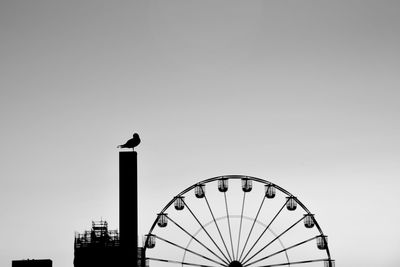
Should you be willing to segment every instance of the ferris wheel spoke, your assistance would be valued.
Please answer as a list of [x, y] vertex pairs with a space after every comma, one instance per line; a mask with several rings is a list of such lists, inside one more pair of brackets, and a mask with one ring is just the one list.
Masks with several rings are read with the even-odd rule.
[[205, 245], [194, 236], [191, 234], [181, 226], [168, 216], [165, 216], [172, 222], [180, 229], [185, 233], [191, 237], [191, 238], [197, 242], [212, 254], [221, 261], [225, 263], [225, 264], [229, 264], [227, 263], [230, 262], [223, 259], [214, 252], [208, 247]]
[[263, 196], [261, 203], [257, 212], [256, 216], [253, 221], [252, 225], [246, 240], [243, 248], [241, 252], [241, 254], [239, 258], [239, 261], [241, 261], [242, 256], [246, 247], [250, 237], [253, 229], [254, 227], [260, 212], [265, 200], [265, 196]]
[[236, 255], [238, 259], [239, 256], [239, 249], [241, 234], [242, 225], [243, 215], [244, 207], [246, 196], [246, 192], [243, 192], [243, 196], [242, 205], [240, 221], [239, 231], [238, 238], [237, 248], [237, 252]]
[[200, 267], [214, 267], [216, 266], [206, 265], [198, 264], [194, 263], [184, 262], [180, 261], [170, 260], [155, 258], [148, 257], [145, 259], [150, 260], [152, 260], [157, 261], [171, 263], [183, 265], [193, 266]]
[[231, 227], [230, 220], [228, 205], [227, 201], [226, 192], [224, 192], [225, 205], [227, 217], [228, 226], [230, 238], [232, 253], [232, 258], [235, 259], [233, 244], [232, 237]]
[[212, 242], [220, 252], [227, 261], [229, 262], [229, 260], [211, 236], [200, 221], [198, 219], [194, 213], [192, 211], [185, 201], [183, 201], [184, 205], [186, 206], [188, 210], [197, 222], [201, 227], [206, 234]]
[[301, 221], [302, 221], [304, 217], [302, 217], [288, 228], [280, 234], [277, 236], [271, 241], [266, 245], [258, 251], [252, 256], [250, 258], [243, 262], [243, 264], [245, 264], [252, 259], [261, 252], [275, 241], [278, 239], [287, 232], [295, 226]]
[[271, 254], [262, 258], [252, 262], [244, 265], [244, 267], [252, 265], [259, 262], [267, 259], [274, 256], [286, 251], [287, 251], [294, 248], [311, 241], [317, 238], [317, 236], [313, 237], [298, 243]]
[[278, 216], [284, 208], [289, 200], [288, 198], [286, 201], [277, 213], [270, 222], [265, 228], [261, 234], [249, 250], [245, 256], [241, 260], [241, 262], [244, 262], [246, 258], [247, 257], [258, 242], [269, 228], [270, 226]]
[[183, 247], [175, 243], [165, 239], [159, 236], [155, 236], [156, 238], [165, 242], [169, 244], [179, 248], [185, 251], [187, 251], [202, 258], [217, 264], [223, 266], [225, 266], [225, 264], [216, 261], [201, 254], [191, 250]]
[[215, 225], [217, 229], [222, 241], [225, 248], [227, 252], [228, 256], [231, 259], [228, 261], [232, 261], [232, 258], [227, 247], [224, 239], [221, 233], [220, 229], [213, 213], [211, 207], [209, 203], [206, 195], [205, 194], [204, 198], [208, 207], [209, 210], [211, 214]]
[[258, 267], [267, 267], [284, 266], [288, 266], [298, 264], [303, 264], [316, 262], [320, 262], [329, 261], [329, 259], [316, 259], [312, 260], [308, 260], [292, 262], [280, 263], [267, 265], [257, 266]]

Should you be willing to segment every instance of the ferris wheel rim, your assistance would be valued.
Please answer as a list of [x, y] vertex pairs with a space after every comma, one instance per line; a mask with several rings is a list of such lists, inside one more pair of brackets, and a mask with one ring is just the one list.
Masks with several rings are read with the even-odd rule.
[[[270, 185], [277, 189], [289, 197], [294, 198], [296, 202], [306, 213], [310, 215], [314, 215], [310, 211], [297, 197], [285, 189], [274, 183], [267, 180], [252, 176], [246, 175], [220, 175], [203, 180], [191, 185], [183, 190], [169, 201], [159, 213], [159, 214], [163, 213], [174, 203], [175, 199], [183, 196], [187, 193], [193, 190], [197, 185], [203, 185], [220, 180], [231, 180], [229, 179], [235, 180], [246, 179], [261, 183], [261, 184]], [[313, 218], [315, 225], [321, 236], [325, 236], [322, 230], [314, 216]], [[326, 246], [327, 259], [329, 262], [333, 262], [330, 255], [329, 246]], [[148, 234], [151, 235], [154, 229], [157, 224], [157, 219], [156, 219], [149, 230]], [[146, 246], [144, 246], [142, 250], [146, 251]]]

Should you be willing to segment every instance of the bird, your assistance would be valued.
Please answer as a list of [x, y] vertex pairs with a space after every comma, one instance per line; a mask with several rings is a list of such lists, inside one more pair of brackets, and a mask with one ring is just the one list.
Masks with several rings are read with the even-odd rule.
[[132, 148], [133, 151], [135, 147], [139, 145], [141, 141], [139, 135], [136, 133], [134, 133], [133, 136], [133, 138], [129, 139], [125, 144], [121, 145], [120, 145], [116, 148]]

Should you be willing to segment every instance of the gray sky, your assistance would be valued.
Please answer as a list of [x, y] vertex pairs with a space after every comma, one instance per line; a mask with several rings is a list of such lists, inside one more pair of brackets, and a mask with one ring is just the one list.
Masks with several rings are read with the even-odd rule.
[[140, 234], [146, 233], [159, 210], [177, 193], [197, 181], [223, 174], [246, 174], [270, 180], [297, 195], [316, 215], [321, 226], [329, 237], [331, 253], [338, 266], [400, 266], [399, 196], [400, 118], [399, 96], [400, 76], [400, 4], [396, 1], [102, 1], [1, 1], [0, 6], [0, 89], [1, 150], [0, 155], [0, 202], [2, 234], [0, 245], [0, 266], [11, 266], [11, 260], [27, 258], [52, 258], [55, 267], [72, 266], [74, 232], [89, 229], [92, 220], [106, 219], [114, 230], [118, 224], [118, 145], [128, 139], [135, 130], [140, 133], [143, 142], [139, 148]]

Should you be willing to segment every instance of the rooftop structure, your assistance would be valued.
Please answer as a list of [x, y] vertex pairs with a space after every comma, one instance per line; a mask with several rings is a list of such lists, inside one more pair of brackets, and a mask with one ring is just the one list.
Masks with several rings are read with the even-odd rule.
[[[78, 233], [75, 234], [74, 249], [75, 258], [74, 259], [74, 267], [85, 267], [90, 266], [103, 267], [116, 266], [114, 267], [126, 266], [126, 253], [121, 246], [118, 230], [109, 230], [107, 221], [93, 221], [91, 230], [85, 231], [82, 234]], [[142, 255], [144, 252], [142, 248], [138, 246], [136, 255], [137, 259], [137, 266], [148, 267], [148, 261], [142, 263], [141, 259], [145, 256]], [[130, 254], [130, 258], [133, 262], [135, 255]]]
[[76, 249], [90, 247], [118, 247], [120, 243], [119, 240], [119, 235], [117, 230], [108, 230], [108, 223], [105, 221], [97, 221], [99, 222], [92, 221], [92, 229], [81, 234], [76, 232], [75, 237], [74, 248]]

